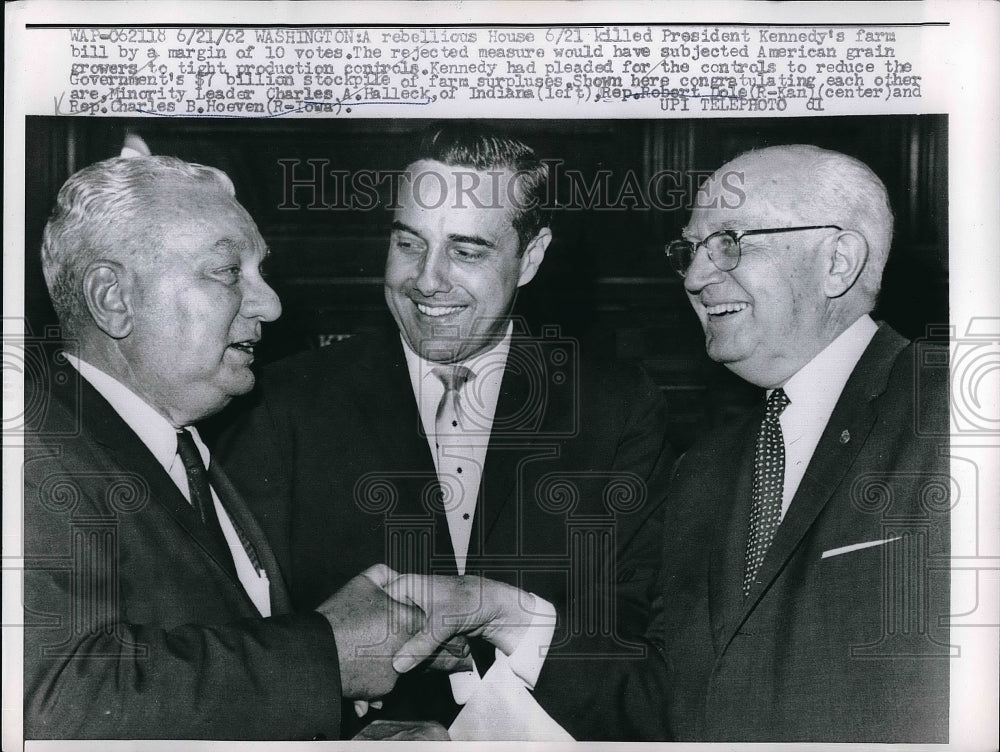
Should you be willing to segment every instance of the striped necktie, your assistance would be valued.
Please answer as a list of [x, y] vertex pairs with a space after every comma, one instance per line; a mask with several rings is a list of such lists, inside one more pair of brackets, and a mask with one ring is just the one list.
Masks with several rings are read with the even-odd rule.
[[190, 497], [192, 505], [210, 534], [221, 547], [222, 551], [229, 552], [229, 547], [221, 528], [213, 499], [207, 471], [190, 431], [185, 428], [177, 431], [178, 446], [177, 452], [186, 470]]

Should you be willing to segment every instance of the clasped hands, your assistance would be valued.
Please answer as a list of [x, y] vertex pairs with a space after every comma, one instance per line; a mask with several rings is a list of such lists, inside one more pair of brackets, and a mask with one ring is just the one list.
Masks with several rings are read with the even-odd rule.
[[469, 669], [473, 666], [465, 636], [482, 637], [508, 655], [513, 652], [531, 623], [535, 603], [534, 596], [510, 585], [475, 576], [452, 577], [399, 574], [382, 564], [371, 567], [354, 578], [316, 609], [330, 622], [337, 643], [343, 697], [360, 701], [356, 706], [363, 710], [366, 701], [377, 700], [390, 692], [399, 676], [426, 662], [429, 668], [448, 671]]

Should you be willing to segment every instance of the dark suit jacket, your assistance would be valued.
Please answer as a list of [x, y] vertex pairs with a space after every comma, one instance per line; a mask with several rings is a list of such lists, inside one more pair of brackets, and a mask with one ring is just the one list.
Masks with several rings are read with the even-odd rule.
[[[587, 642], [595, 636], [641, 632], [646, 625], [659, 555], [660, 514], [673, 457], [665, 436], [665, 406], [659, 390], [637, 371], [581, 359], [578, 345], [548, 332], [538, 338], [515, 332], [503, 380], [481, 482], [466, 571], [515, 584], [553, 602], [560, 616], [552, 653], [588, 653]], [[253, 406], [215, 447], [287, 567], [294, 604], [311, 607], [361, 568], [383, 561], [399, 571], [455, 573], [454, 554], [441, 504], [435, 500], [437, 484], [433, 459], [422, 427], [398, 332], [392, 322], [379, 335], [362, 335], [267, 367]], [[614, 654], [635, 654], [636, 646], [619, 644]], [[410, 697], [433, 693], [422, 684]], [[406, 679], [394, 698], [407, 694]]]
[[[882, 325], [844, 389], [747, 599], [742, 599], [741, 586], [749, 515], [754, 443], [763, 413], [762, 406], [740, 423], [705, 437], [682, 458], [672, 482], [665, 522], [663, 582], [651, 639], [663, 653], [642, 665], [621, 665], [573, 695], [565, 685], [589, 667], [545, 664], [535, 697], [578, 738], [780, 741], [946, 742], [948, 730], [948, 631], [943, 622], [949, 612], [949, 471], [947, 455], [948, 404], [946, 350], [931, 357]], [[823, 558], [824, 552], [899, 536], [899, 540]]]
[[340, 680], [335, 640], [326, 619], [317, 613], [291, 614], [287, 587], [273, 555], [256, 522], [217, 467], [210, 468], [210, 477], [233, 520], [254, 548], [270, 579], [273, 617], [262, 619], [237, 579], [230, 555], [208, 536], [196, 513], [149, 451], [113, 409], [84, 379], [68, 368], [47, 384], [27, 384], [25, 401], [40, 418], [27, 437], [24, 468], [25, 624], [24, 706], [26, 738], [158, 738], [255, 739], [337, 737], [339, 732]]

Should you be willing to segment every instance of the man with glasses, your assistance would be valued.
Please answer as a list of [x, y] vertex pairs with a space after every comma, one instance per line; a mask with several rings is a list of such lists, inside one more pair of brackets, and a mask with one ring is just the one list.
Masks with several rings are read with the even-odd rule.
[[[546, 662], [533, 695], [576, 739], [923, 743], [948, 741], [949, 581], [948, 510], [953, 503], [948, 462], [947, 351], [915, 346], [872, 317], [892, 236], [892, 215], [883, 184], [867, 166], [848, 156], [811, 146], [783, 146], [747, 153], [720, 168], [704, 185], [683, 238], [666, 249], [705, 332], [708, 355], [767, 393], [757, 409], [735, 424], [703, 436], [680, 460], [668, 491], [660, 600], [648, 638], [651, 656], [646, 662]], [[740, 184], [746, 199], [734, 207], [729, 186]]]

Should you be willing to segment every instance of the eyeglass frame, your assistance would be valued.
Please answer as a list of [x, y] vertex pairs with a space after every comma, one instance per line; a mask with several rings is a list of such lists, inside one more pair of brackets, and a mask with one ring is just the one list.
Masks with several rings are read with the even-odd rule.
[[[680, 270], [674, 262], [670, 262], [674, 270], [680, 277], [685, 278], [690, 267], [700, 247], [705, 246], [708, 257], [714, 266], [720, 271], [726, 272], [734, 270], [742, 259], [742, 239], [749, 235], [762, 235], [821, 229], [832, 229], [843, 231], [842, 227], [834, 225], [816, 225], [785, 228], [777, 228], [755, 229], [739, 231], [732, 229], [725, 229], [716, 231], [697, 243], [681, 238], [670, 242], [664, 248], [664, 252], [668, 259], [678, 258], [670, 252], [677, 245], [692, 246], [691, 261], [684, 270]], [[707, 244], [711, 239], [723, 235], [729, 235], [736, 245], [737, 251], [734, 264], [724, 269], [713, 257], [712, 253]]]

